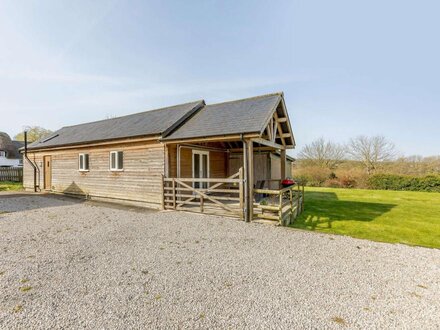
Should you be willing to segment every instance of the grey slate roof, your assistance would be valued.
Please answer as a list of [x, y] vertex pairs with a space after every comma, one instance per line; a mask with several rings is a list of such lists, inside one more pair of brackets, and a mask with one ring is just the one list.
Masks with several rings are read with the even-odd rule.
[[203, 100], [134, 114], [105, 120], [64, 127], [45, 138], [29, 145], [28, 149], [37, 149], [71, 145], [126, 138], [156, 135], [160, 135], [164, 141], [227, 135], [253, 133], [259, 133], [265, 128], [264, 126], [283, 97], [281, 93], [274, 93], [250, 98], [209, 105], [206, 105]]
[[134, 114], [115, 118], [71, 126], [64, 127], [45, 138], [29, 145], [28, 148], [32, 149], [52, 147], [79, 144], [89, 142], [111, 140], [121, 138], [125, 138], [165, 134], [177, 126], [195, 111], [204, 105], [204, 100], [193, 102]]
[[238, 134], [260, 132], [264, 127], [266, 120], [271, 116], [274, 109], [278, 104], [282, 97], [282, 93], [275, 93], [251, 98], [221, 103], [204, 106], [202, 109], [197, 112], [183, 125], [168, 136], [161, 140], [170, 140], [192, 138]]

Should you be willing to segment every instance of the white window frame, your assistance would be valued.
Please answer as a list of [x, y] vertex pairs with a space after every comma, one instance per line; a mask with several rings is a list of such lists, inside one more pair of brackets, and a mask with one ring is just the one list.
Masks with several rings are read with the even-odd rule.
[[[202, 171], [202, 166], [201, 168], [202, 160], [202, 155], [206, 155], [207, 157], [207, 178], [210, 178], [210, 152], [208, 151], [197, 149], [192, 149], [192, 178], [195, 178], [194, 164], [195, 160], [195, 154], [199, 154], [200, 158], [199, 156], [199, 176]], [[196, 182], [193, 182], [193, 187], [195, 187]], [[209, 184], [206, 185], [209, 186]]]
[[5, 157], [5, 159], [7, 155], [6, 151], [0, 150], [0, 157]]
[[[90, 157], [88, 153], [80, 153], [78, 157], [78, 170], [81, 172], [89, 172], [90, 170]], [[86, 154], [88, 157], [88, 163], [89, 167], [87, 168], [85, 168], [85, 158]], [[83, 157], [83, 168], [81, 168], [81, 157]]]
[[[109, 170], [112, 171], [117, 172], [124, 171], [124, 152], [122, 151], [111, 151], [109, 155]], [[123, 154], [122, 155], [122, 159], [123, 163], [122, 169], [117, 167], [119, 162], [119, 153]], [[112, 155], [115, 154], [115, 163], [116, 167], [113, 168], [112, 165]]]

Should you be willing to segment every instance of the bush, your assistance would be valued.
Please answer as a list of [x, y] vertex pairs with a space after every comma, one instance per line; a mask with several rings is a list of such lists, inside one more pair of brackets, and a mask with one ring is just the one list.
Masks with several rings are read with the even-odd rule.
[[325, 187], [336, 188], [341, 188], [342, 186], [341, 182], [337, 178], [333, 178], [325, 181], [324, 185]]
[[342, 187], [347, 188], [355, 188], [357, 185], [357, 181], [353, 178], [345, 176], [346, 177], [341, 177], [339, 180]]
[[328, 169], [315, 166], [310, 166], [310, 167], [298, 169], [295, 173], [295, 179], [300, 181], [301, 183], [305, 183], [309, 186], [322, 186], [326, 180], [330, 178], [332, 172]]
[[432, 175], [423, 177], [408, 176], [404, 176], [388, 174], [378, 174], [371, 176], [368, 180], [368, 186], [370, 189], [391, 190], [419, 191], [434, 192], [440, 192], [440, 176], [436, 176]]

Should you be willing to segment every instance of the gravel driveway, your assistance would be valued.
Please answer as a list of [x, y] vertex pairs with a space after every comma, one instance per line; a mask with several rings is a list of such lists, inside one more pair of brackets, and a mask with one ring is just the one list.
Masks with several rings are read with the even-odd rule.
[[377, 328], [439, 329], [440, 322], [440, 250], [379, 243], [345, 237], [308, 232], [211, 216], [173, 212], [159, 212], [113, 207], [61, 197], [24, 194], [1, 194], [0, 202], [0, 328], [109, 328], [113, 329], [142, 328]]

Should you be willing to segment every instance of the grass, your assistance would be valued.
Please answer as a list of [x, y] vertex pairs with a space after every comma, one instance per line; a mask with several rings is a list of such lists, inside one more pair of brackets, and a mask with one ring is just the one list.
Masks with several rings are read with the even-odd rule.
[[23, 188], [22, 183], [20, 182], [0, 181], [0, 191], [15, 191], [22, 190]]
[[355, 189], [313, 188], [306, 188], [305, 197], [305, 210], [296, 220], [292, 227], [328, 233], [344, 235], [383, 242], [400, 243], [435, 248], [440, 248], [440, 193], [369, 190]]

